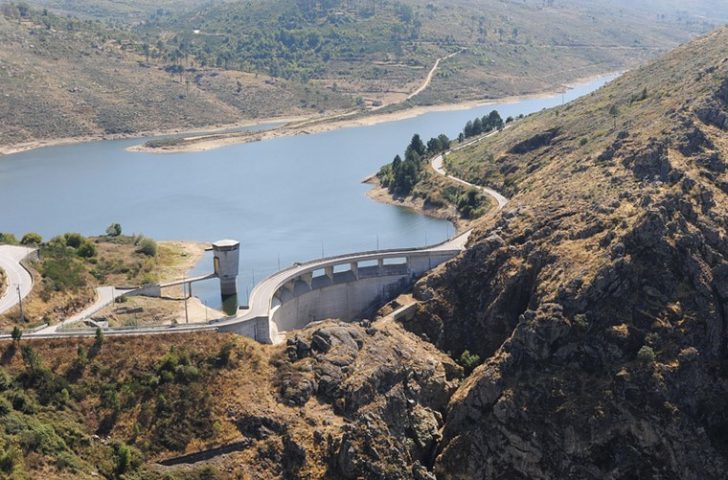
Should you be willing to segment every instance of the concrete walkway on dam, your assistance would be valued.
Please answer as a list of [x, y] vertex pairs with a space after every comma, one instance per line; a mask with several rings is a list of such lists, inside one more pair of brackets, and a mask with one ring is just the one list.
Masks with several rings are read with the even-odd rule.
[[[265, 343], [273, 343], [281, 341], [284, 337], [271, 317], [273, 312], [276, 295], [291, 282], [308, 276], [309, 280], [314, 280], [313, 272], [322, 271], [331, 276], [341, 275], [333, 269], [341, 265], [358, 265], [373, 262], [372, 266], [361, 267], [362, 278], [369, 280], [379, 278], [420, 276], [437, 265], [455, 256], [464, 250], [471, 231], [467, 231], [441, 244], [423, 248], [409, 248], [364, 252], [319, 259], [294, 265], [270, 276], [257, 284], [251, 293], [249, 309], [241, 310], [237, 316], [213, 320], [207, 323], [171, 326], [133, 328], [105, 329], [105, 335], [142, 335], [212, 331], [233, 332], [254, 338]], [[25, 334], [25, 338], [57, 338], [94, 335], [94, 329], [64, 330], [58, 328], [60, 324]], [[111, 295], [101, 295], [97, 302], [83, 312], [61, 323], [66, 325], [72, 320], [76, 322], [83, 320], [90, 309], [98, 309], [98, 305], [110, 303]], [[409, 259], [406, 270], [403, 264], [386, 265], [388, 259]], [[116, 297], [129, 291], [117, 291]], [[7, 339], [10, 335], [0, 335], [0, 339]], [[356, 282], [357, 278], [350, 277], [346, 280]]]
[[232, 331], [255, 338], [266, 343], [276, 343], [282, 340], [282, 331], [278, 330], [276, 322], [271, 319], [274, 298], [278, 292], [292, 282], [305, 278], [312, 285], [314, 272], [323, 270], [327, 276], [333, 277], [335, 267], [345, 265], [356, 266], [368, 262], [376, 262], [381, 276], [391, 276], [381, 268], [387, 259], [410, 258], [435, 259], [435, 261], [426, 265], [422, 262], [414, 273], [410, 270], [405, 273], [420, 275], [443, 261], [451, 258], [463, 251], [471, 232], [467, 231], [450, 240], [434, 246], [421, 248], [398, 249], [357, 253], [315, 260], [302, 264], [298, 264], [270, 276], [258, 284], [250, 294], [249, 309], [243, 312], [241, 316], [216, 322], [219, 331]]

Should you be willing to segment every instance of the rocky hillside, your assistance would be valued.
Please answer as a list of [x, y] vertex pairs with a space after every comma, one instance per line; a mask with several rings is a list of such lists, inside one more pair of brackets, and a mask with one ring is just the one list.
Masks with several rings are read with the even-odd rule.
[[423, 306], [406, 326], [456, 356], [467, 349], [485, 360], [450, 399], [433, 469], [438, 478], [643, 478], [688, 479], [723, 478], [728, 467], [728, 159], [728, 28], [722, 28], [574, 103], [531, 116], [486, 141], [450, 157], [450, 170], [467, 179], [497, 187], [513, 197], [502, 213], [483, 219], [466, 254], [417, 284], [415, 294]]
[[0, 378], [0, 474], [5, 478], [42, 478], [55, 479], [106, 478], [184, 480], [236, 478], [430, 478], [427, 467], [435, 453], [446, 406], [464, 371], [444, 354], [393, 322], [355, 325], [326, 322], [302, 331], [286, 345], [271, 347], [234, 335], [205, 334], [86, 340], [5, 343], [2, 347]]
[[449, 168], [459, 175], [509, 192], [513, 199], [505, 209], [480, 220], [467, 251], [416, 284], [414, 295], [421, 302], [412, 319], [397, 323], [389, 317], [351, 324], [319, 322], [293, 335], [284, 346], [263, 346], [244, 338], [219, 334], [8, 342], [0, 346], [0, 475], [24, 478], [212, 479], [216, 478], [447, 479], [721, 479], [728, 470], [728, 120], [728, 27], [694, 42], [576, 102], [523, 119], [501, 133], [451, 156]]

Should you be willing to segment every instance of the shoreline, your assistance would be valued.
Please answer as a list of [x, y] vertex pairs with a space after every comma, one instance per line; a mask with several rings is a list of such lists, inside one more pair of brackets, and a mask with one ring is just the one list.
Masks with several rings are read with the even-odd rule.
[[312, 117], [301, 115], [297, 116], [287, 115], [257, 119], [248, 119], [232, 124], [221, 124], [189, 128], [162, 129], [132, 133], [110, 134], [101, 133], [84, 135], [72, 137], [64, 137], [52, 139], [36, 140], [4, 146], [0, 145], [0, 157], [50, 147], [79, 144], [102, 141], [111, 141], [141, 139], [149, 137], [167, 137], [177, 135], [188, 135], [201, 136], [226, 134], [230, 130], [254, 127], [269, 124], [285, 124], [307, 120]]
[[261, 132], [237, 133], [194, 137], [183, 139], [183, 143], [160, 147], [149, 147], [143, 144], [129, 147], [127, 151], [150, 153], [187, 153], [207, 151], [228, 146], [270, 140], [275, 138], [307, 134], [318, 134], [346, 128], [366, 127], [413, 118], [429, 113], [465, 110], [491, 105], [516, 103], [527, 100], [551, 98], [559, 95], [564, 88], [571, 89], [587, 84], [604, 77], [623, 74], [624, 69], [600, 74], [589, 75], [561, 85], [560, 89], [531, 94], [517, 95], [491, 99], [472, 100], [456, 103], [446, 103], [428, 106], [416, 106], [392, 112], [384, 113], [368, 112], [371, 113], [358, 118], [339, 120], [352, 115], [352, 111], [334, 115], [329, 118], [312, 118], [299, 124], [288, 124], [274, 129]]
[[[509, 96], [489, 99], [469, 100], [461, 102], [411, 107], [389, 113], [377, 113], [377, 111], [353, 111], [333, 112], [328, 115], [283, 115], [258, 119], [247, 119], [237, 123], [207, 126], [208, 127], [163, 129], [125, 134], [97, 134], [32, 141], [0, 147], [0, 157], [42, 148], [109, 140], [128, 140], [181, 135], [188, 142], [163, 148], [154, 148], [146, 147], [142, 144], [128, 147], [127, 151], [155, 153], [182, 153], [206, 151], [232, 145], [249, 143], [287, 136], [322, 133], [343, 128], [366, 127], [418, 117], [427, 113], [466, 110], [496, 104], [508, 104], [531, 99], [550, 98], [556, 96], [565, 88], [574, 88], [604, 77], [623, 74], [626, 70], [615, 70], [577, 78], [556, 88], [538, 93]], [[227, 132], [230, 130], [277, 123], [284, 124], [278, 127], [260, 132]], [[362, 117], [351, 119], [345, 118], [362, 113]]]
[[[446, 208], [433, 209], [424, 207], [424, 200], [414, 200], [410, 197], [399, 199], [390, 194], [388, 190], [380, 185], [376, 175], [372, 175], [361, 182], [368, 185], [372, 188], [366, 192], [366, 196], [371, 200], [380, 203], [410, 210], [418, 214], [437, 219], [448, 221], [453, 227], [456, 235], [461, 234], [470, 229], [473, 223], [483, 217], [468, 220], [465, 220], [459, 217], [454, 209], [454, 205], [448, 204]], [[489, 209], [484, 216], [490, 213]]]

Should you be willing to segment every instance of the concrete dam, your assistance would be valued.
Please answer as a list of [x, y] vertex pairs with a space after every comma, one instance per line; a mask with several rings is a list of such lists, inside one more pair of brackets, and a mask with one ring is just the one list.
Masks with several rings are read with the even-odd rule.
[[249, 309], [237, 317], [216, 322], [217, 330], [233, 332], [253, 338], [264, 343], [277, 343], [285, 339], [285, 332], [302, 328], [312, 322], [332, 318], [351, 321], [372, 314], [382, 305], [407, 289], [425, 273], [462, 252], [470, 232], [466, 232], [455, 238], [435, 246], [418, 249], [399, 249], [357, 253], [322, 259], [292, 266], [267, 278], [258, 284], [251, 293]]

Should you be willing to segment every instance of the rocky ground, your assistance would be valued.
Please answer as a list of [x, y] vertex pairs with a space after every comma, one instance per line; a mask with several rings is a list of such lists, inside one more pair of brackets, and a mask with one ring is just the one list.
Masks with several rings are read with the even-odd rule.
[[418, 283], [414, 296], [423, 302], [417, 316], [405, 326], [456, 356], [466, 348], [486, 359], [450, 399], [433, 469], [438, 478], [723, 478], [728, 460], [728, 348], [728, 253], [726, 188], [728, 112], [728, 29], [722, 29], [570, 106], [535, 116], [453, 161], [462, 174], [478, 180], [477, 171], [500, 171], [500, 186], [512, 190], [513, 200], [503, 213], [483, 221], [465, 255]]

